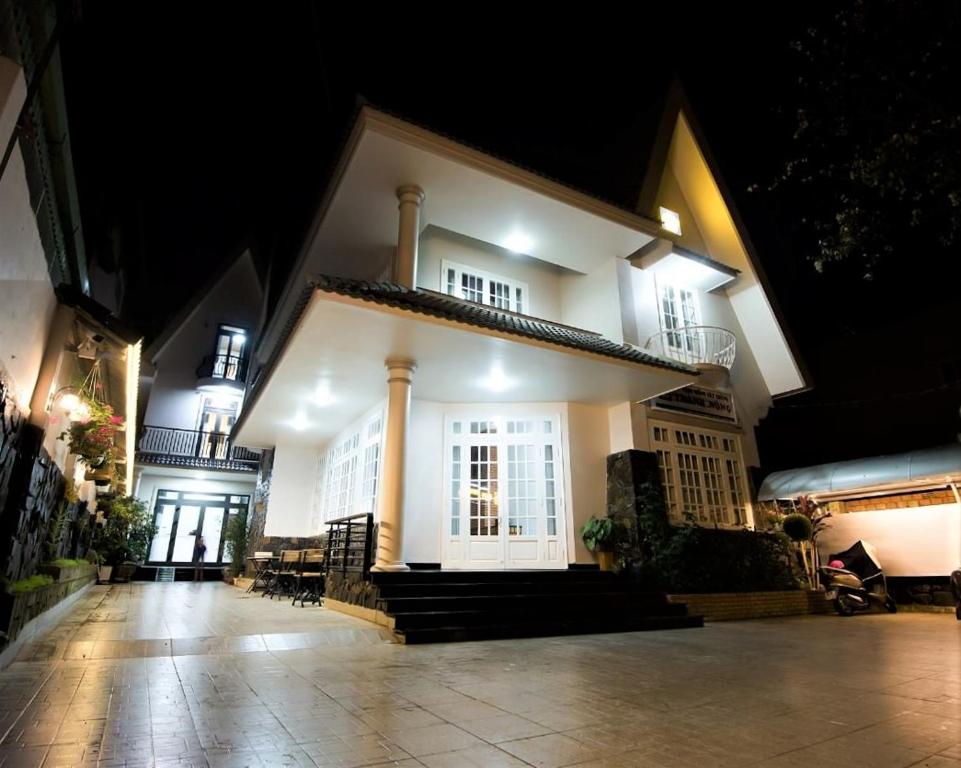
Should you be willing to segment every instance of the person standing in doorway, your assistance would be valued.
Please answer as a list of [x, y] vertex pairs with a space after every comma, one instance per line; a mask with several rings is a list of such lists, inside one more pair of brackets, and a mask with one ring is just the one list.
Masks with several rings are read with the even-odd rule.
[[203, 581], [203, 565], [206, 549], [206, 545], [202, 535], [197, 535], [193, 556], [194, 568], [194, 581]]

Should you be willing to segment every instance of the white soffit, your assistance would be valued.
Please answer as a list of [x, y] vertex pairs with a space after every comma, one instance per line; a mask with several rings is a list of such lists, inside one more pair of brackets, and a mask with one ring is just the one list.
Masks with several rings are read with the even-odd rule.
[[235, 438], [238, 444], [250, 447], [270, 447], [281, 442], [322, 445], [387, 395], [385, 361], [389, 358], [407, 358], [417, 362], [411, 393], [414, 398], [447, 403], [581, 402], [611, 405], [618, 402], [644, 400], [693, 382], [695, 375], [628, 362], [554, 346], [516, 336], [506, 337], [455, 322], [318, 291], [251, 407]]
[[444, 138], [378, 113], [368, 112], [361, 118], [365, 124], [340, 176], [330, 204], [311, 247], [305, 273], [325, 271], [310, 263], [322, 255], [323, 263], [343, 267], [337, 274], [371, 278], [358, 272], [358, 259], [385, 260], [397, 242], [397, 202], [395, 190], [403, 184], [417, 184], [426, 194], [421, 220], [422, 228], [430, 224], [511, 250], [520, 242], [527, 255], [580, 272], [589, 272], [611, 257], [626, 257], [653, 239], [659, 225], [637, 215], [579, 193]]
[[738, 272], [734, 269], [675, 245], [670, 240], [660, 239], [652, 242], [630, 257], [631, 263], [647, 272], [654, 274], [658, 281], [666, 284], [708, 292], [726, 285], [737, 278]]

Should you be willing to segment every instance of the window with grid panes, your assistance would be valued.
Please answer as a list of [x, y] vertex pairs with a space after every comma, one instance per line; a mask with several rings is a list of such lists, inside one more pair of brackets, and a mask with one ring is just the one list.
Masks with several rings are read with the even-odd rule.
[[527, 304], [528, 287], [525, 283], [475, 269], [467, 266], [444, 260], [442, 264], [442, 275], [441, 284], [448, 294], [470, 301], [517, 313], [523, 313]]
[[677, 522], [692, 521], [705, 525], [738, 526], [748, 524], [748, 507], [741, 461], [739, 439], [735, 436], [664, 422], [656, 422], [651, 425], [652, 447], [656, 455], [666, 502], [671, 519]]
[[692, 290], [682, 288], [669, 284], [661, 284], [660, 289], [660, 311], [663, 330], [667, 332], [666, 337], [668, 347], [680, 351], [691, 353], [696, 350], [697, 336], [695, 332], [685, 332], [684, 328], [689, 328], [698, 325], [698, 315], [695, 295]]
[[380, 412], [351, 426], [335, 439], [333, 446], [321, 455], [318, 462], [313, 499], [314, 508], [311, 518], [315, 528], [322, 522], [354, 514], [375, 513], [379, 481], [383, 416]]

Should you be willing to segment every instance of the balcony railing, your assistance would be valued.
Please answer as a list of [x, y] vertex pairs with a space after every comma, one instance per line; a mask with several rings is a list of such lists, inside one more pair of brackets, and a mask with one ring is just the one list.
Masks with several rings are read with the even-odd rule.
[[139, 443], [136, 459], [145, 463], [192, 468], [220, 469], [238, 471], [256, 471], [260, 460], [260, 453], [233, 445], [228, 435], [203, 431], [175, 429], [145, 425]]
[[736, 352], [736, 338], [733, 333], [723, 328], [711, 326], [689, 326], [661, 332], [650, 337], [644, 348], [663, 357], [693, 366], [702, 365], [715, 365], [730, 369], [734, 363]]
[[201, 379], [210, 378], [236, 382], [243, 384], [246, 378], [247, 362], [246, 357], [233, 355], [218, 354], [205, 357], [196, 371], [197, 377]]

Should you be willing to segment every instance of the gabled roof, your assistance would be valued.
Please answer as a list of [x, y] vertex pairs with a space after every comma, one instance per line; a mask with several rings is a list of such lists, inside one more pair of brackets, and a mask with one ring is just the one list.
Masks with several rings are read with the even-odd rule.
[[661, 181], [666, 170], [672, 141], [680, 120], [688, 127], [732, 221], [748, 261], [750, 269], [762, 289], [803, 383], [801, 387], [774, 395], [781, 397], [805, 391], [811, 388], [811, 376], [801, 356], [745, 224], [710, 146], [700, 122], [679, 80], [675, 79], [668, 88], [661, 120], [651, 148], [650, 157], [638, 197], [637, 210], [641, 215], [657, 218], [655, 207]]
[[156, 359], [176, 336], [209, 296], [242, 258], [250, 258], [250, 265], [259, 283], [260, 277], [249, 248], [245, 247], [230, 254], [211, 272], [211, 276], [199, 288], [144, 351], [144, 359], [153, 363]]

